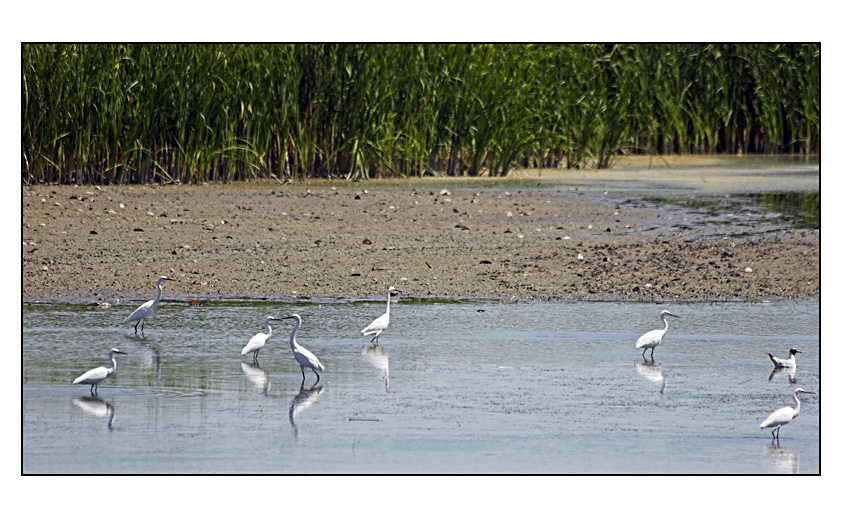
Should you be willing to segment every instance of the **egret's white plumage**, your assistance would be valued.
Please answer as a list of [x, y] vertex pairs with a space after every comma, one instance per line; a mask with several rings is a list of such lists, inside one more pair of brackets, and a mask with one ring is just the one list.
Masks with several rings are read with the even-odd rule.
[[637, 349], [643, 348], [642, 357], [643, 357], [647, 349], [651, 349], [651, 359], [652, 357], [656, 346], [660, 345], [662, 339], [668, 330], [668, 323], [666, 317], [668, 315], [675, 317], [680, 317], [666, 310], [662, 310], [660, 313], [660, 317], [664, 324], [664, 328], [650, 331], [641, 336], [636, 342], [635, 347]]
[[160, 276], [157, 281], [157, 294], [154, 299], [146, 302], [139, 307], [125, 320], [123, 324], [128, 324], [134, 321], [137, 321], [134, 327], [135, 333], [137, 333], [137, 327], [139, 323], [141, 326], [141, 332], [143, 332], [146, 319], [151, 316], [160, 302], [162, 295], [162, 287], [161, 285], [163, 281], [179, 281], [165, 276]]
[[786, 359], [782, 359], [775, 357], [771, 354], [767, 353], [774, 365], [778, 368], [796, 368], [796, 353], [803, 353], [795, 348], [791, 348], [789, 351], [789, 357]]
[[87, 384], [91, 385], [91, 393], [95, 394], [98, 388], [98, 384], [112, 376], [116, 369], [117, 364], [113, 354], [119, 354], [128, 355], [116, 348], [112, 348], [109, 353], [110, 367], [101, 366], [90, 370], [75, 379], [72, 383], [75, 384]]
[[298, 314], [293, 314], [282, 319], [295, 319], [296, 322], [290, 337], [290, 346], [296, 360], [300, 365], [304, 383], [305, 377], [305, 368], [311, 369], [317, 376], [317, 383], [320, 379], [319, 372], [324, 371], [324, 366], [313, 353], [297, 343], [296, 339], [296, 335], [302, 321]]
[[389, 287], [386, 296], [387, 305], [385, 313], [376, 319], [369, 325], [361, 331], [362, 335], [366, 336], [374, 334], [372, 341], [373, 342], [379, 341], [378, 336], [389, 326], [390, 310], [390, 297], [392, 293], [399, 293], [401, 292], [393, 287]]
[[796, 402], [796, 408], [787, 406], [779, 409], [770, 414], [760, 425], [760, 429], [770, 428], [774, 439], [778, 439], [778, 434], [780, 427], [789, 424], [800, 412], [801, 404], [797, 396], [799, 393], [814, 394], [813, 392], [807, 391], [801, 388], [797, 388], [794, 392], [793, 397]]
[[256, 360], [261, 349], [272, 336], [272, 329], [270, 325], [270, 321], [276, 321], [281, 320], [270, 316], [265, 319], [264, 326], [267, 330], [267, 333], [259, 333], [253, 336], [241, 352], [241, 355], [245, 355], [249, 353], [254, 353], [254, 360]]

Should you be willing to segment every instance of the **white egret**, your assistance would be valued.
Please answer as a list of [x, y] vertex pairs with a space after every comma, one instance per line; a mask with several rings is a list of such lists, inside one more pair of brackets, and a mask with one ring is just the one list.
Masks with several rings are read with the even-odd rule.
[[789, 357], [786, 359], [781, 359], [776, 357], [769, 353], [767, 353], [774, 365], [778, 368], [796, 368], [796, 353], [803, 353], [795, 348], [790, 348], [789, 353]]
[[661, 344], [662, 339], [668, 330], [668, 323], [666, 317], [668, 315], [679, 318], [680, 317], [666, 310], [662, 310], [660, 313], [660, 317], [664, 324], [664, 328], [650, 331], [641, 336], [635, 344], [635, 349], [643, 348], [642, 356], [643, 358], [647, 349], [651, 349], [651, 359], [652, 359], [655, 347]]
[[162, 287], [161, 285], [163, 281], [179, 281], [165, 276], [160, 276], [157, 281], [157, 296], [152, 300], [146, 302], [139, 307], [125, 320], [123, 324], [128, 324], [134, 321], [137, 321], [134, 327], [135, 333], [137, 335], [137, 327], [140, 323], [142, 333], [147, 318], [151, 316], [162, 298]]
[[379, 335], [389, 326], [390, 298], [391, 293], [399, 293], [401, 292], [393, 287], [389, 287], [386, 296], [387, 307], [386, 308], [386, 312], [361, 331], [363, 336], [374, 335], [372, 342], [378, 341]]
[[106, 367], [102, 366], [90, 370], [75, 379], [72, 383], [75, 384], [91, 384], [91, 394], [97, 394], [98, 384], [112, 376], [116, 369], [117, 364], [113, 354], [117, 354], [128, 355], [116, 348], [112, 348], [109, 353], [109, 360], [111, 364], [111, 367]]
[[259, 352], [265, 345], [272, 335], [272, 329], [270, 325], [270, 321], [277, 321], [281, 320], [268, 315], [264, 322], [264, 326], [267, 330], [267, 333], [259, 333], [253, 336], [241, 352], [241, 355], [245, 355], [252, 352], [254, 355], [254, 360], [257, 361]]
[[781, 426], [789, 424], [795, 417], [799, 415], [801, 404], [797, 396], [799, 393], [816, 394], [811, 392], [798, 387], [794, 392], [793, 397], [796, 402], [796, 409], [788, 406], [779, 409], [770, 414], [760, 425], [760, 429], [770, 428], [774, 439], [778, 440], [778, 432]]
[[320, 362], [316, 356], [311, 352], [297, 343], [296, 339], [296, 335], [302, 321], [298, 314], [293, 314], [282, 319], [295, 319], [296, 322], [290, 337], [290, 346], [296, 361], [300, 364], [303, 380], [305, 380], [305, 368], [311, 369], [317, 376], [317, 384], [320, 378], [319, 373], [325, 369], [324, 365]]

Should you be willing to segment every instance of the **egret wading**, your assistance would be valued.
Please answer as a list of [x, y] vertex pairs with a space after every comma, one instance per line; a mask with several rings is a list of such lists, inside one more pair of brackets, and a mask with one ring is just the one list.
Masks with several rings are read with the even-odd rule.
[[369, 325], [361, 331], [362, 335], [365, 336], [375, 334], [371, 342], [379, 342], [378, 336], [389, 326], [390, 310], [390, 297], [392, 293], [402, 293], [393, 287], [389, 287], [386, 296], [387, 307], [385, 313], [376, 319]]
[[146, 302], [139, 307], [125, 320], [123, 324], [128, 324], [134, 321], [137, 321], [134, 327], [135, 333], [137, 335], [137, 327], [139, 323], [141, 326], [141, 332], [143, 332], [146, 319], [151, 316], [160, 302], [162, 295], [162, 287], [161, 285], [163, 281], [179, 281], [165, 276], [160, 276], [157, 281], [157, 296], [152, 300]]
[[98, 384], [112, 376], [116, 370], [117, 364], [113, 354], [117, 354], [128, 355], [116, 348], [112, 348], [109, 353], [109, 360], [111, 364], [111, 367], [102, 366], [90, 370], [73, 380], [72, 384], [89, 384], [92, 395], [97, 393]]
[[760, 429], [771, 428], [771, 432], [774, 439], [778, 440], [778, 434], [781, 427], [790, 423], [800, 412], [801, 404], [797, 396], [799, 393], [816, 394], [811, 392], [798, 387], [794, 392], [793, 397], [796, 402], [796, 408], [787, 406], [779, 409], [770, 414], [760, 425]]
[[803, 353], [795, 348], [791, 348], [789, 351], [789, 357], [786, 359], [781, 359], [776, 357], [769, 353], [767, 353], [774, 365], [778, 368], [796, 368], [796, 353]]
[[272, 336], [272, 329], [270, 325], [270, 321], [277, 321], [281, 320], [268, 315], [264, 322], [264, 327], [267, 329], [267, 333], [259, 333], [253, 336], [241, 352], [241, 355], [245, 355], [250, 353], [254, 354], [254, 360], [257, 361], [258, 355], [261, 349]]
[[643, 358], [647, 349], [651, 349], [651, 359], [652, 359], [655, 347], [661, 344], [662, 339], [668, 330], [668, 323], [666, 317], [668, 315], [679, 318], [680, 317], [666, 310], [662, 310], [660, 313], [660, 317], [664, 324], [664, 328], [650, 331], [641, 336], [635, 344], [635, 348], [638, 349], [643, 348], [642, 356]]
[[318, 383], [320, 378], [319, 373], [324, 370], [324, 366], [313, 353], [297, 343], [296, 339], [296, 335], [302, 321], [298, 314], [293, 314], [282, 319], [295, 319], [295, 324], [290, 337], [290, 346], [296, 361], [298, 362], [301, 368], [303, 383], [305, 379], [305, 368], [309, 368], [316, 374]]

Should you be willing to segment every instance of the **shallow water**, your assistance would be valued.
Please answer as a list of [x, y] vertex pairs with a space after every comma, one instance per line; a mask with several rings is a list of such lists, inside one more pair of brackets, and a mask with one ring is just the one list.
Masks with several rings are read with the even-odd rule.
[[[215, 302], [199, 307], [165, 300], [141, 337], [120, 323], [136, 304], [109, 307], [60, 304], [23, 304], [23, 473], [381, 473], [396, 472], [521, 473], [819, 473], [819, 395], [805, 395], [800, 416], [783, 428], [778, 446], [757, 426], [771, 411], [792, 403], [793, 385], [786, 374], [771, 377], [772, 365], [765, 352], [784, 357], [790, 347], [798, 348], [797, 386], [819, 393], [819, 301], [673, 304], [668, 308], [678, 315], [650, 365], [631, 347], [641, 333], [660, 326], [658, 305], [637, 303], [500, 303], [489, 301], [434, 302], [403, 299], [392, 305], [392, 322], [375, 349], [358, 331], [383, 312], [383, 301], [294, 304], [247, 302]], [[304, 318], [298, 341], [317, 355], [327, 367], [319, 383], [310, 371], [304, 386], [288, 345], [290, 323], [282, 322], [255, 365], [238, 354], [251, 336], [259, 332], [265, 315], [285, 316], [297, 311]], [[111, 346], [129, 353], [119, 357], [117, 373], [99, 387], [99, 398], [91, 398], [87, 386], [72, 386], [69, 381], [88, 369], [105, 363]]]

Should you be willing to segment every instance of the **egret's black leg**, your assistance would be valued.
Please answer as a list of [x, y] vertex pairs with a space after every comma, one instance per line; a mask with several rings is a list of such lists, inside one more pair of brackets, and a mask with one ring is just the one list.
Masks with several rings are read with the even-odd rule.
[[301, 367], [302, 379], [302, 384], [304, 384], [305, 378], [305, 374], [304, 369], [305, 368]]
[[139, 323], [140, 325], [140, 321], [136, 322], [136, 323], [134, 327], [135, 334], [137, 334], [137, 327]]
[[315, 370], [312, 369], [312, 370], [317, 377], [317, 379], [316, 383], [318, 383], [320, 379], [319, 373]]

